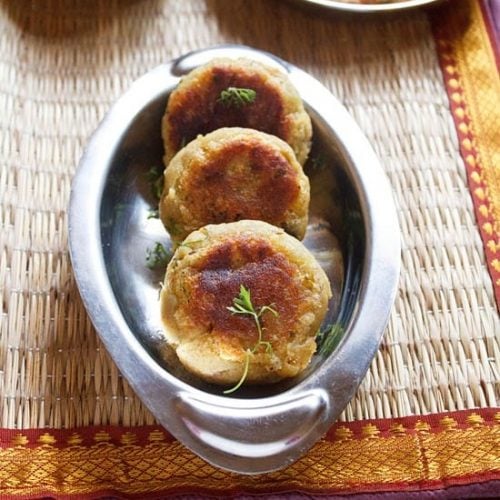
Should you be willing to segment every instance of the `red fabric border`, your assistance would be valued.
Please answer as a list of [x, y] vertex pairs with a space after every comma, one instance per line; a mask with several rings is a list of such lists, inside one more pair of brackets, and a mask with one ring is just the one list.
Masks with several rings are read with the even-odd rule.
[[[94, 499], [108, 497], [125, 499], [148, 498], [161, 498], [177, 496], [204, 498], [214, 498], [244, 496], [260, 497], [264, 496], [292, 497], [296, 494], [318, 497], [335, 497], [348, 496], [368, 498], [371, 493], [380, 498], [390, 498], [399, 493], [403, 499], [405, 494], [427, 493], [427, 498], [449, 498], [444, 492], [449, 488], [460, 487], [461, 495], [468, 491], [474, 491], [475, 485], [494, 482], [500, 480], [500, 469], [437, 480], [424, 480], [416, 482], [385, 482], [348, 486], [342, 489], [315, 488], [313, 484], [294, 487], [289, 484], [277, 484], [262, 490], [254, 485], [240, 485], [227, 488], [222, 480], [220, 488], [207, 488], [202, 485], [179, 487], [171, 486], [155, 492], [133, 494], [123, 493], [113, 487], [86, 494], [54, 494], [53, 491], [35, 488], [27, 495], [17, 495], [10, 497], [0, 496], [2, 498], [16, 498], [37, 499], [47, 497], [59, 499], [69, 498]], [[336, 423], [328, 432], [324, 439], [331, 442], [341, 439], [335, 432], [341, 428], [351, 431], [350, 441], [365, 439], [385, 439], [405, 435], [413, 435], [418, 433], [433, 434], [455, 430], [464, 430], [479, 427], [491, 427], [500, 425], [500, 408], [483, 408], [393, 419], [373, 419], [364, 421]], [[157, 438], [164, 438], [163, 442], [175, 442], [173, 436], [158, 426], [147, 426], [135, 428], [114, 426], [103, 426], [72, 429], [28, 429], [24, 430], [8, 429], [0, 430], [0, 448], [12, 446], [11, 439], [21, 435], [27, 437], [30, 442], [22, 448], [34, 448], [38, 446], [47, 446], [46, 439], [41, 444], [38, 440], [42, 437], [51, 436], [57, 440], [51, 446], [65, 448], [69, 448], [68, 439], [78, 434], [82, 439], [78, 446], [95, 446], [97, 442], [105, 442], [120, 447], [129, 446], [123, 436], [131, 435], [135, 437], [134, 445], [144, 445], [150, 442], [151, 432]], [[379, 432], [367, 438], [366, 429], [371, 426]], [[103, 440], [105, 432], [108, 437]], [[500, 463], [500, 449], [498, 459]]]
[[[260, 491], [255, 485], [243, 485], [233, 486], [229, 490], [222, 480], [220, 488], [204, 488], [202, 484], [191, 487], [177, 487], [171, 486], [157, 492], [134, 494], [123, 493], [113, 487], [86, 494], [55, 494], [41, 486], [27, 495], [16, 495], [15, 498], [36, 499], [46, 497], [61, 499], [68, 498], [96, 499], [111, 496], [115, 498], [162, 498], [180, 495], [202, 497], [266, 496], [273, 495], [291, 496], [295, 493], [317, 496], [375, 494], [379, 495], [401, 493], [442, 491], [455, 486], [471, 487], [476, 484], [500, 480], [500, 470], [488, 471], [438, 480], [425, 480], [417, 482], [385, 482], [348, 486], [341, 490], [322, 488], [316, 488], [313, 484], [297, 486], [296, 491], [290, 483], [281, 485], [277, 484]], [[500, 425], [500, 408], [484, 408], [393, 419], [375, 419], [353, 422], [338, 422], [329, 430], [324, 439], [331, 442], [344, 439], [336, 433], [341, 428], [350, 430], [350, 440], [394, 438], [403, 435], [412, 435], [423, 432], [435, 434], [452, 430], [464, 430], [477, 427], [491, 427]], [[170, 443], [175, 441], [171, 434], [158, 426], [147, 426], [135, 428], [114, 426], [101, 426], [70, 429], [0, 429], [0, 449], [15, 446], [11, 441], [20, 435], [25, 437], [30, 441], [23, 448], [35, 448], [39, 446], [47, 446], [47, 438], [51, 437], [57, 440], [49, 445], [61, 448], [71, 448], [67, 440], [77, 435], [82, 439], [77, 446], [95, 446], [97, 442], [105, 442], [120, 447], [127, 447], [129, 442], [123, 436], [132, 436], [134, 445], [145, 445], [151, 442], [151, 432], [158, 441]], [[376, 433], [367, 438], [366, 428], [376, 429]]]
[[[412, 435], [419, 431], [414, 427], [419, 423], [424, 423], [429, 425], [427, 432], [438, 433], [446, 429], [446, 425], [443, 421], [447, 418], [453, 419], [456, 423], [455, 429], [466, 429], [475, 426], [474, 415], [481, 417], [482, 421], [480, 425], [500, 425], [500, 407], [464, 410], [419, 416], [413, 416], [389, 419], [372, 419], [350, 422], [336, 422], [328, 431], [324, 439], [331, 442], [342, 439], [335, 435], [339, 428], [347, 428], [352, 432], [351, 439], [366, 439], [363, 429], [370, 425], [378, 429], [377, 437], [382, 438], [392, 437], [403, 432]], [[45, 444], [39, 441], [42, 436], [46, 434], [53, 436], [56, 440], [51, 446], [58, 448], [65, 448], [71, 446], [67, 442], [74, 434], [78, 434], [82, 441], [78, 446], [93, 446], [99, 441], [99, 433], [105, 433], [110, 436], [105, 442], [119, 446], [127, 446], [122, 440], [124, 434], [129, 433], [135, 436], [134, 445], [146, 445], [149, 441], [149, 435], [153, 432], [160, 432], [164, 438], [162, 442], [172, 443], [176, 440], [170, 433], [160, 426], [151, 425], [138, 427], [104, 426], [57, 429], [48, 428], [40, 429], [0, 429], [0, 448], [7, 448], [13, 446], [12, 439], [19, 435], [26, 436], [29, 442], [23, 447], [32, 448]]]
[[[466, 95], [462, 102], [456, 102], [453, 98], [453, 94], [458, 93], [463, 97], [463, 88], [454, 86], [461, 76], [450, 73], [445, 69], [449, 66], [457, 67], [453, 45], [456, 27], [452, 23], [442, 21], [449, 19], [451, 9], [458, 10], [456, 17], [467, 16], [467, 9], [471, 4], [465, 1], [458, 5], [448, 4], [433, 11], [429, 16], [436, 45], [438, 58], [449, 99], [450, 107], [459, 140], [460, 150], [466, 169], [469, 188], [473, 201], [475, 216], [482, 241], [488, 269], [490, 275], [498, 309], [500, 312], [500, 273], [493, 264], [498, 258], [497, 252], [488, 246], [487, 241], [494, 241], [496, 248], [500, 248], [500, 234], [496, 233], [489, 235], [484, 230], [485, 225], [489, 224], [494, 228], [500, 222], [495, 220], [492, 205], [496, 201], [487, 199], [480, 201], [475, 193], [478, 189], [487, 194], [490, 188], [482, 178], [473, 182], [473, 176], [478, 174], [476, 166], [467, 160], [471, 155], [477, 166], [481, 161], [475, 143], [478, 139], [472, 132], [474, 125], [467, 110], [469, 104]], [[499, 49], [494, 41], [495, 37], [488, 13], [484, 1], [478, 0], [481, 14], [479, 22], [483, 21], [483, 27], [488, 39], [493, 54], [496, 67], [500, 68]], [[487, 206], [489, 210], [487, 215], [483, 215], [479, 209], [481, 203]], [[459, 120], [456, 113], [459, 108], [465, 109], [465, 115]], [[459, 126], [461, 122], [467, 125], [467, 131], [463, 132]], [[471, 146], [467, 149], [463, 146], [465, 140]]]

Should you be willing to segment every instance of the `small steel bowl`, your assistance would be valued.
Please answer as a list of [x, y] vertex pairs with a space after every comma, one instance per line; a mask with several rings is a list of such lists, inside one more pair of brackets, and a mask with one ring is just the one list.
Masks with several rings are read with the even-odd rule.
[[[400, 263], [400, 234], [390, 186], [370, 145], [349, 114], [324, 86], [300, 69], [267, 53], [242, 46], [222, 46], [192, 53], [156, 68], [137, 80], [113, 106], [95, 132], [87, 146], [72, 184], [69, 212], [69, 235], [72, 264], [82, 298], [92, 321], [108, 351], [137, 394], [161, 424], [189, 448], [212, 464], [235, 472], [251, 474], [267, 472], [285, 467], [300, 457], [324, 434], [353, 396], [378, 348], [396, 292]], [[338, 184], [336, 192], [344, 211], [341, 249], [344, 266], [327, 261], [335, 254], [334, 236], [326, 239], [313, 231], [326, 227], [313, 221], [306, 241], [328, 272], [334, 289], [338, 291], [330, 304], [327, 320], [340, 325], [341, 335], [325, 350], [322, 345], [305, 374], [287, 382], [245, 389], [226, 397], [221, 389], [190, 378], [165, 346], [159, 313], [158, 282], [162, 280], [164, 271], [151, 271], [145, 265], [146, 252], [157, 240], [169, 246], [168, 235], [158, 220], [148, 218], [148, 212], [155, 204], [145, 174], [152, 165], [161, 165], [163, 150], [160, 127], [168, 96], [184, 74], [216, 57], [245, 57], [257, 60], [286, 72], [302, 97], [313, 122], [315, 147], [320, 144], [332, 159]]]

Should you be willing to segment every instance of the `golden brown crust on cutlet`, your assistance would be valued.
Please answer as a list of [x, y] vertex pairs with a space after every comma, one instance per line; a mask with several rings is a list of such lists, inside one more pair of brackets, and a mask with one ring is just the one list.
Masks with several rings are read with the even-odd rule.
[[315, 350], [315, 335], [326, 312], [328, 300], [331, 294], [328, 279], [313, 257], [299, 241], [275, 227], [263, 222], [247, 220], [229, 224], [210, 225], [192, 233], [178, 249], [168, 267], [161, 296], [162, 316], [165, 327], [165, 336], [186, 368], [203, 379], [221, 384], [237, 383], [241, 375], [246, 353], [254, 347], [258, 339], [258, 332], [253, 318], [245, 315], [234, 315], [228, 309], [238, 295], [242, 285], [250, 291], [252, 303], [257, 311], [264, 306], [272, 306], [278, 316], [266, 311], [261, 317], [264, 340], [271, 343], [272, 353], [260, 347], [251, 356], [247, 382], [252, 383], [261, 382], [266, 383], [294, 376], [305, 368]]
[[[234, 60], [221, 58], [194, 70], [184, 78], [170, 96], [163, 122], [163, 135], [166, 153], [165, 158], [166, 165], [181, 148], [200, 134], [204, 134], [223, 127], [244, 127], [263, 131], [281, 138], [291, 145], [300, 163], [304, 164], [309, 151], [312, 132], [310, 119], [304, 109], [300, 97], [284, 73], [251, 60], [243, 59]], [[253, 102], [238, 106], [221, 102], [220, 93], [230, 87], [252, 89], [257, 93]]]
[[160, 203], [160, 217], [176, 242], [181, 241], [192, 231], [204, 225], [235, 221], [243, 219], [262, 220], [283, 228], [291, 234], [301, 239], [304, 235], [307, 224], [309, 197], [309, 182], [290, 147], [278, 138], [251, 129], [225, 128], [196, 139], [176, 155], [165, 172], [164, 190]]
[[268, 333], [265, 338], [270, 340], [275, 348], [289, 340], [289, 334], [293, 329], [297, 305], [303, 296], [299, 285], [292, 276], [298, 271], [281, 253], [275, 251], [269, 242], [247, 236], [215, 245], [195, 266], [197, 276], [192, 285], [190, 300], [198, 306], [193, 308], [186, 304], [194, 321], [204, 328], [210, 329], [222, 338], [237, 337], [247, 348], [251, 348], [258, 340], [258, 333], [253, 319], [248, 316], [234, 315], [227, 308], [238, 294], [242, 285], [251, 291], [252, 302], [257, 309], [262, 306], [272, 304], [279, 316], [268, 314], [264, 315], [261, 322]]

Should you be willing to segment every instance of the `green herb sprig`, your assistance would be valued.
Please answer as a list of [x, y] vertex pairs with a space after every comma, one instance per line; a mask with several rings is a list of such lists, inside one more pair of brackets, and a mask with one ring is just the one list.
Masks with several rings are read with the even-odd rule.
[[159, 200], [161, 196], [163, 189], [164, 180], [163, 176], [163, 172], [161, 168], [157, 166], [152, 166], [146, 174], [146, 178], [150, 185], [151, 191], [155, 198]]
[[150, 219], [158, 219], [159, 217], [159, 210], [157, 209], [152, 209], [154, 208], [150, 209], [149, 209], [147, 217], [148, 221]]
[[146, 266], [150, 269], [154, 269], [158, 267], [165, 267], [171, 259], [172, 255], [160, 242], [156, 242], [152, 249], [148, 248], [146, 251]]
[[318, 347], [317, 354], [327, 355], [331, 353], [335, 348], [338, 344], [344, 331], [343, 326], [339, 323], [335, 323], [329, 325], [323, 330], [318, 331], [316, 338], [316, 342]]
[[260, 319], [265, 312], [270, 312], [276, 317], [280, 315], [272, 306], [263, 306], [256, 310], [252, 303], [250, 290], [241, 284], [239, 295], [233, 299], [233, 305], [226, 308], [233, 314], [248, 315], [253, 318], [257, 328], [258, 334], [258, 339], [256, 343], [252, 348], [245, 351], [245, 363], [242, 376], [235, 386], [229, 389], [224, 391], [224, 394], [229, 394], [234, 392], [239, 389], [247, 377], [248, 373], [251, 356], [263, 345], [267, 354], [272, 354], [272, 346], [270, 342], [263, 340], [263, 333], [264, 327], [262, 327]]
[[310, 159], [310, 162], [312, 171], [319, 171], [324, 169], [327, 163], [327, 159], [323, 153], [318, 153]]
[[217, 101], [228, 107], [233, 106], [238, 108], [252, 103], [255, 101], [257, 94], [255, 90], [246, 88], [229, 87], [221, 92]]

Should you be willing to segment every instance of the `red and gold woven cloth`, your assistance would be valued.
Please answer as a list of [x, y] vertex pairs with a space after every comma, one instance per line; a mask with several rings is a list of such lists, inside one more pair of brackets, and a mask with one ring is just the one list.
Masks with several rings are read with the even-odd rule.
[[[493, 283], [498, 307], [500, 308], [500, 110], [500, 91], [498, 73], [500, 67], [498, 29], [500, 25], [500, 14], [489, 7], [488, 2], [473, 1], [456, 8], [451, 3], [431, 16], [438, 54], [449, 96], [450, 105], [460, 142], [460, 148], [467, 170], [470, 189], [474, 204], [478, 226], [482, 237], [489, 270]], [[492, 7], [500, 11], [497, 2], [492, 2]]]
[[[202, 496], [293, 495], [349, 495], [361, 498], [427, 498], [460, 498], [500, 496], [500, 408], [489, 408], [486, 399], [482, 408], [419, 416], [338, 423], [302, 458], [285, 470], [257, 476], [238, 475], [214, 468], [188, 450], [164, 430], [156, 426], [127, 427], [123, 426], [28, 429], [24, 430], [0, 429], [0, 498], [98, 498], [102, 497], [137, 498], [158, 498], [175, 495]], [[474, 0], [449, 0], [428, 13], [436, 50], [450, 103], [449, 113], [455, 126], [476, 218], [497, 303], [500, 299], [500, 92], [495, 22], [485, 3]], [[15, 412], [4, 410], [4, 419], [19, 427], [36, 426], [41, 417], [37, 414], [28, 422], [14, 424]], [[45, 27], [32, 22], [30, 36], [36, 38]], [[72, 28], [62, 15], [60, 22], [61, 33], [71, 32]], [[71, 379], [68, 370], [66, 381], [84, 386], [84, 375]], [[221, 2], [206, 0], [212, 11], [219, 15]], [[19, 380], [23, 378], [25, 368], [14, 363]], [[86, 408], [81, 420], [91, 423], [91, 411]], [[63, 139], [56, 156], [64, 157], [66, 144]], [[50, 291], [58, 307], [65, 299]], [[231, 23], [221, 23], [221, 29], [231, 34]], [[0, 6], [10, 13], [8, 2], [0, 1]], [[185, 43], [179, 26], [179, 47]], [[45, 416], [58, 420], [52, 413], [47, 410]], [[62, 368], [53, 373], [63, 378]], [[323, 57], [320, 50], [310, 57]], [[462, 401], [456, 408], [468, 408]], [[107, 21], [98, 26], [103, 32]], [[99, 7], [99, 0], [88, 0]], [[100, 373], [96, 388], [104, 377]], [[142, 3], [128, 0], [122, 4]], [[81, 2], [75, 1], [77, 7], [83, 9]]]
[[[112, 495], [135, 497], [181, 494], [214, 495], [272, 494], [298, 492], [310, 494], [354, 494], [392, 492], [425, 492], [447, 488], [461, 497], [467, 492], [463, 485], [475, 484], [476, 493], [493, 488], [500, 477], [500, 411], [485, 409], [436, 415], [337, 424], [301, 459], [283, 471], [255, 476], [243, 476], [222, 471], [207, 464], [158, 427], [126, 428], [111, 427], [64, 430], [1, 431], [0, 472], [1, 493], [30, 498], [53, 495], [62, 497]], [[484, 490], [478, 489], [477, 483], [484, 483]]]

